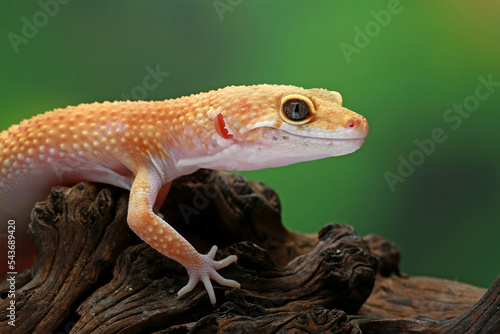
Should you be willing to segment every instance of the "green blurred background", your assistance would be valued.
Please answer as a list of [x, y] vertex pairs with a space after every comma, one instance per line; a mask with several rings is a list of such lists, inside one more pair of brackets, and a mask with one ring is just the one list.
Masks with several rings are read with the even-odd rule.
[[[171, 98], [232, 85], [267, 83], [292, 84], [307, 88], [320, 87], [341, 92], [346, 107], [364, 115], [370, 123], [370, 133], [363, 148], [351, 155], [279, 168], [244, 173], [248, 178], [265, 182], [277, 191], [282, 201], [284, 222], [290, 229], [314, 233], [330, 221], [352, 224], [360, 234], [376, 233], [396, 242], [402, 249], [402, 270], [411, 275], [428, 275], [452, 279], [488, 287], [500, 273], [500, 191], [499, 156], [500, 86], [480, 87], [481, 99], [475, 97], [481, 77], [500, 83], [500, 2], [436, 1], [431, 2], [393, 1], [251, 1], [245, 0], [187, 1], [68, 1], [42, 0], [38, 2], [4, 1], [0, 2], [0, 130], [38, 113], [58, 107], [96, 101], [119, 100], [132, 93], [146, 100]], [[408, 177], [390, 187], [386, 179], [387, 172], [398, 174], [399, 159], [419, 158], [415, 140], [426, 140], [437, 127], [443, 129], [447, 137]], [[148, 67], [170, 73], [160, 79], [155, 89], [140, 91]], [[451, 121], [448, 109], [466, 103], [470, 116]]]

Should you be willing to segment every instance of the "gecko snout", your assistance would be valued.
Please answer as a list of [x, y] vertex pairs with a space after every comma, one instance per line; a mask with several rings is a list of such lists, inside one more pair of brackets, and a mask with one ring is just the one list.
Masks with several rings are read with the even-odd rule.
[[346, 128], [351, 129], [357, 132], [360, 136], [365, 137], [368, 133], [369, 126], [367, 121], [364, 117], [360, 115], [356, 115], [346, 120]]

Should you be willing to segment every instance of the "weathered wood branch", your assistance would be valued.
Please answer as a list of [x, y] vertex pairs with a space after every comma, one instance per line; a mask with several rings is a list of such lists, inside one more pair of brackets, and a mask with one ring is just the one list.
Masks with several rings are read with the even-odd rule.
[[253, 332], [268, 333], [288, 332], [353, 333], [400, 333], [451, 333], [466, 329], [468, 333], [491, 333], [499, 329], [500, 283], [496, 281], [481, 301], [476, 302], [486, 290], [455, 282], [429, 278], [401, 277], [399, 273], [399, 247], [379, 237], [371, 236], [362, 239], [349, 225], [329, 224], [316, 235], [305, 235], [288, 230], [281, 223], [279, 198], [274, 191], [260, 183], [247, 181], [239, 175], [202, 170], [175, 181], [160, 214], [179, 231], [201, 252], [207, 252], [213, 244], [219, 245], [218, 258], [236, 253], [239, 262], [221, 270], [222, 276], [241, 282], [241, 289], [230, 289], [215, 285], [218, 304], [213, 308], [201, 283], [187, 296], [178, 299], [176, 293], [188, 281], [185, 269], [177, 263], [161, 255], [133, 235], [126, 223], [128, 192], [112, 187], [84, 182], [71, 188], [55, 187], [46, 201], [38, 203], [33, 211], [31, 228], [37, 248], [37, 259], [34, 268], [18, 276], [16, 298], [16, 328], [7, 324], [6, 311], [8, 286], [4, 282], [0, 287], [0, 333], [44, 333], [57, 332], [86, 333], [227, 333]]
[[[401, 310], [396, 310], [391, 317], [377, 319], [360, 317], [354, 317], [363, 333], [437, 333], [441, 334], [462, 333], [480, 333], [489, 334], [500, 333], [500, 275], [484, 296], [471, 307], [467, 307], [467, 303], [474, 299], [475, 294], [484, 290], [455, 282], [430, 278], [411, 279], [411, 283], [399, 282], [391, 285], [389, 292], [396, 292], [392, 297], [405, 288], [398, 290], [402, 286], [406, 286], [406, 299], [400, 299], [402, 306], [407, 308], [405, 314], [411, 314], [411, 318], [396, 318], [398, 314], [402, 313]], [[384, 301], [380, 298], [375, 298], [379, 304], [388, 305], [398, 300], [387, 297]], [[433, 292], [434, 300], [430, 299]], [[439, 318], [432, 317], [437, 314]], [[462, 309], [466, 311], [458, 312]]]

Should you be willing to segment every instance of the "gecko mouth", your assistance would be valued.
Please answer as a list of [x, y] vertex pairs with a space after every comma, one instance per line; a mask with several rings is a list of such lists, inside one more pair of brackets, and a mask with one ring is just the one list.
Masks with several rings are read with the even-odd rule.
[[270, 138], [272, 141], [271, 145], [276, 148], [275, 156], [297, 157], [297, 161], [294, 162], [319, 159], [335, 156], [345, 155], [353, 152], [359, 149], [364, 143], [366, 137], [361, 133], [352, 132], [345, 135], [350, 137], [344, 138], [339, 138], [338, 134], [331, 134], [328, 138], [327, 136], [319, 137], [317, 132], [313, 135], [309, 132], [294, 133], [281, 129], [267, 128], [265, 132], [267, 142]]
[[366, 136], [359, 134], [357, 137], [355, 132], [345, 133], [347, 132], [339, 133], [334, 133], [330, 134], [326, 133], [312, 133], [309, 131], [303, 131], [299, 133], [287, 131], [288, 130], [278, 130], [279, 134], [283, 140], [287, 140], [294, 139], [299, 140], [316, 141], [325, 143], [326, 142], [357, 142], [364, 143]]
[[343, 141], [348, 140], [352, 140], [357, 141], [365, 139], [368, 133], [368, 126], [363, 124], [357, 125], [352, 122], [353, 126], [345, 127], [338, 127], [335, 131], [329, 130], [322, 130], [318, 128], [303, 127], [301, 128], [291, 126], [285, 123], [275, 130], [279, 133], [284, 133], [302, 138], [306, 138], [328, 140], [339, 140]]

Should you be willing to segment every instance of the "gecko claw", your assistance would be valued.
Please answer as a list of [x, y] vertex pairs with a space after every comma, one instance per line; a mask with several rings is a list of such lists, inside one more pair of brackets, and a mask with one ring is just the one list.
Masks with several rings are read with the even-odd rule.
[[203, 283], [208, 294], [212, 304], [215, 305], [216, 299], [211, 279], [215, 281], [221, 285], [235, 288], [239, 288], [240, 284], [236, 281], [224, 278], [216, 270], [223, 268], [236, 261], [237, 261], [237, 257], [233, 255], [219, 261], [215, 261], [214, 258], [217, 251], [217, 246], [213, 246], [209, 252], [205, 255], [199, 254], [199, 260], [196, 265], [191, 264], [185, 265], [189, 276], [189, 282], [176, 294], [180, 297], [193, 290], [199, 281]]

